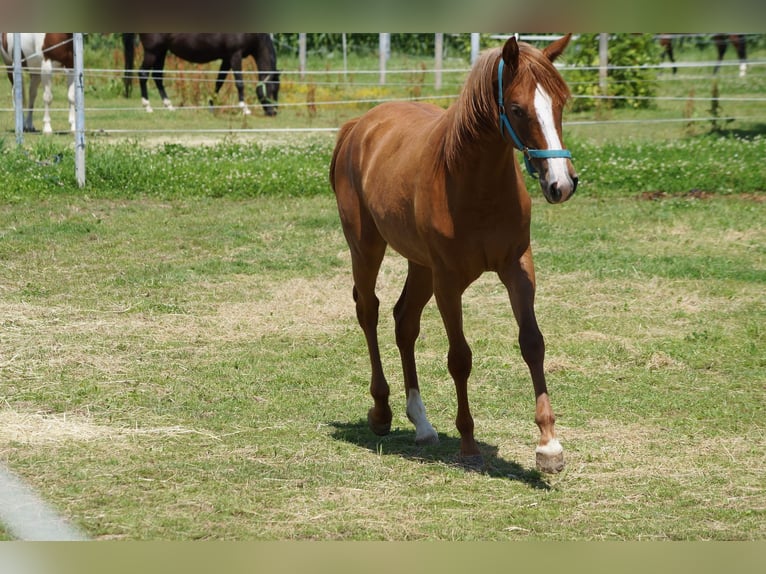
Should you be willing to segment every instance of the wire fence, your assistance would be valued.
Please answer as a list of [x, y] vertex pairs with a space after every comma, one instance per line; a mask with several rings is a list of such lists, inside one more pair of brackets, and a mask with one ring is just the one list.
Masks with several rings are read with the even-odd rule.
[[[324, 60], [324, 69], [281, 69], [280, 113], [296, 113], [295, 124], [304, 120], [306, 125], [270, 126], [233, 125], [230, 118], [226, 126], [203, 125], [195, 119], [189, 121], [177, 120], [171, 125], [154, 125], [162, 122], [149, 120], [135, 94], [131, 100], [116, 97], [126, 77], [137, 83], [139, 73], [135, 70], [127, 73], [120, 67], [84, 67], [84, 83], [91, 88], [85, 98], [87, 131], [105, 134], [151, 134], [206, 133], [210, 134], [287, 133], [325, 132], [336, 130], [340, 122], [332, 126], [332, 118], [344, 116], [336, 110], [357, 111], [383, 102], [401, 100], [433, 102], [446, 107], [458, 97], [460, 88], [470, 69], [470, 65], [456, 57], [448, 61], [456, 65], [436, 68], [423, 59], [416, 65], [388, 68], [385, 81], [377, 80], [380, 68], [352, 69], [340, 68], [332, 58]], [[715, 121], [717, 116], [692, 117], [683, 109], [693, 105], [728, 104], [726, 119], [766, 123], [766, 59], [747, 60], [747, 76], [739, 83], [755, 87], [733, 94], [721, 93], [708, 95], [712, 80], [717, 77], [732, 79], [734, 74], [724, 75], [727, 68], [740, 67], [741, 63], [730, 55], [728, 60], [681, 61], [639, 66], [606, 66], [607, 78], [610, 72], [630, 70], [655, 70], [652, 80], [659, 88], [660, 95], [615, 96], [598, 93], [599, 81], [569, 81], [570, 85], [584, 85], [586, 94], [575, 94], [574, 99], [591, 100], [606, 105], [622, 100], [646, 101], [654, 111], [666, 104], [681, 104], [675, 111], [677, 117], [645, 117], [641, 119], [626, 119], [602, 117], [568, 119], [564, 125], [664, 124]], [[204, 66], [181, 63], [170, 58], [164, 76], [168, 88], [178, 96], [182, 84], [187, 93], [176, 107], [176, 113], [207, 111], [235, 115], [240, 109], [231, 96], [231, 77], [227, 83], [229, 92], [213, 103], [205, 101], [219, 72], [216, 65]], [[565, 78], [571, 72], [589, 72], [600, 70], [600, 66], [574, 66], [560, 65], [559, 69]], [[251, 100], [258, 71], [252, 68], [242, 70]], [[5, 107], [0, 104], [0, 114], [4, 114], [3, 128], [7, 127], [13, 111], [12, 101], [7, 98]], [[437, 73], [444, 77], [439, 89], [432, 87]], [[321, 123], [315, 117], [328, 110], [334, 111]], [[65, 113], [69, 108], [60, 105], [50, 109], [54, 113]], [[150, 98], [160, 99], [150, 79]], [[673, 37], [699, 40], [700, 35], [686, 34]], [[722, 69], [720, 76], [713, 76], [711, 71], [718, 63]], [[677, 92], [681, 82], [685, 85], [684, 94], [662, 92]], [[58, 90], [55, 101], [67, 103]], [[609, 79], [612, 84], [632, 81]], [[112, 97], [98, 97], [106, 92]]]

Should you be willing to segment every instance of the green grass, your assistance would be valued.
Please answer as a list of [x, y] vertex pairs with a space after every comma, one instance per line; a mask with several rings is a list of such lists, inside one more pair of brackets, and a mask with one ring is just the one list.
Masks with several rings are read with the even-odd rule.
[[395, 415], [392, 435], [379, 439], [366, 427], [368, 361], [351, 303], [348, 258], [331, 196], [231, 198], [92, 198], [70, 194], [6, 205], [0, 212], [3, 327], [0, 355], [4, 382], [2, 459], [93, 537], [140, 539], [458, 539], [462, 540], [555, 539], [762, 539], [764, 535], [764, 331], [763, 203], [741, 195], [647, 201], [632, 197], [578, 197], [561, 207], [536, 200], [533, 233], [538, 273], [538, 316], [548, 343], [548, 372], [569, 467], [561, 476], [542, 476], [532, 469], [535, 434], [531, 383], [515, 342], [515, 327], [503, 287], [489, 275], [470, 288], [465, 299], [467, 333], [476, 359], [469, 392], [487, 468], [484, 474], [468, 473], [452, 464], [458, 448], [453, 387], [446, 370], [444, 333], [433, 304], [426, 309], [419, 353], [425, 401], [443, 443], [437, 448], [417, 448], [403, 410], [403, 394], [389, 311], [401, 286], [404, 269], [399, 258], [387, 258], [380, 281], [383, 356], [393, 391]]
[[[74, 153], [68, 143], [59, 139], [42, 139], [20, 150], [7, 143], [0, 151], [0, 176], [5, 183], [0, 195], [4, 201], [15, 202], [30, 198], [85, 193], [92, 197], [113, 198], [154, 197], [158, 198], [203, 197], [315, 196], [329, 193], [328, 168], [335, 136], [329, 134], [317, 134], [292, 143], [274, 144], [237, 140], [227, 140], [202, 146], [173, 143], [146, 146], [134, 141], [95, 143], [88, 150], [86, 174], [87, 184], [84, 190], [77, 188], [74, 172]], [[570, 145], [581, 182], [579, 196], [614, 197], [656, 192], [679, 194], [692, 192], [745, 193], [764, 190], [766, 170], [761, 161], [766, 154], [766, 138], [759, 136], [750, 138], [702, 135], [666, 142], [647, 143], [643, 141], [597, 144], [584, 139], [571, 139]], [[536, 185], [530, 177], [528, 186]]]

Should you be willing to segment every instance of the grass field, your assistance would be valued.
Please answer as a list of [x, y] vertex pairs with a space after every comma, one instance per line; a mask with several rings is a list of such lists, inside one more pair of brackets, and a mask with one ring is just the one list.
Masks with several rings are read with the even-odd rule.
[[[549, 345], [547, 368], [569, 466], [561, 476], [543, 477], [532, 470], [535, 433], [531, 384], [518, 352], [510, 310], [500, 284], [488, 276], [470, 289], [465, 302], [467, 331], [476, 358], [470, 393], [488, 469], [485, 474], [467, 473], [451, 464], [457, 448], [454, 393], [444, 362], [446, 346], [434, 307], [428, 306], [419, 349], [425, 399], [442, 440], [440, 448], [416, 448], [403, 411], [403, 396], [388, 312], [381, 325], [384, 355], [398, 406], [391, 436], [380, 439], [366, 429], [368, 361], [351, 305], [348, 261], [331, 197], [102, 201], [70, 196], [1, 209], [3, 326], [0, 351], [4, 387], [0, 444], [4, 460], [94, 537], [141, 539], [762, 539], [764, 535], [764, 299], [763, 202], [739, 196], [702, 199], [578, 199], [560, 208], [537, 204], [534, 231], [539, 279], [538, 314]], [[379, 285], [384, 306], [392, 306], [402, 282], [402, 263], [388, 257]]]
[[[488, 274], [469, 289], [464, 300], [466, 332], [475, 358], [469, 392], [486, 471], [468, 472], [456, 465], [455, 391], [446, 368], [446, 339], [433, 302], [426, 308], [418, 352], [424, 401], [442, 442], [438, 447], [417, 447], [404, 411], [404, 397], [390, 311], [402, 286], [406, 265], [391, 253], [380, 276], [382, 354], [392, 388], [393, 430], [387, 438], [367, 430], [369, 363], [353, 309], [349, 258], [326, 176], [333, 136], [231, 136], [206, 147], [173, 137], [89, 135], [87, 187], [76, 188], [70, 136], [29, 136], [23, 150], [13, 148], [9, 133], [0, 151], [0, 433], [0, 459], [92, 537], [105, 540], [758, 540], [766, 538], [766, 339], [766, 251], [763, 124], [734, 122], [722, 134], [696, 128], [606, 127], [573, 126], [566, 132], [582, 182], [576, 198], [561, 206], [546, 205], [535, 187], [532, 236], [538, 279], [537, 311], [548, 348], [546, 369], [568, 467], [558, 476], [541, 475], [534, 470], [534, 393], [516, 341], [516, 328], [503, 286]], [[613, 119], [663, 115], [656, 111], [611, 113]], [[281, 116], [285, 126], [300, 123], [298, 112]], [[312, 122], [330, 124], [337, 119], [321, 114]]]

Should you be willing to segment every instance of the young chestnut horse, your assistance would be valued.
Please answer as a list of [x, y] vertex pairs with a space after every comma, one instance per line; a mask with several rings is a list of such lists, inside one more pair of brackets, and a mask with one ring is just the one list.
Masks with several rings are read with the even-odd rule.
[[461, 296], [467, 287], [485, 271], [495, 271], [506, 286], [519, 331], [520, 351], [530, 370], [536, 398], [535, 420], [542, 434], [536, 449], [537, 467], [544, 472], [558, 472], [564, 467], [563, 450], [554, 432], [554, 414], [550, 404], [543, 365], [544, 343], [534, 312], [535, 277], [530, 242], [531, 203], [513, 146], [523, 150], [528, 170], [537, 175], [544, 195], [551, 204], [567, 201], [575, 191], [578, 179], [561, 140], [562, 109], [570, 94], [567, 85], [552, 64], [569, 42], [568, 34], [541, 51], [510, 37], [502, 49], [489, 50], [476, 62], [456, 103], [446, 110], [430, 104], [403, 102], [386, 103], [345, 124], [339, 132], [330, 168], [330, 180], [335, 193], [343, 230], [351, 252], [356, 313], [367, 342], [372, 370], [370, 391], [375, 403], [368, 413], [369, 426], [378, 435], [389, 433], [392, 415], [389, 405], [389, 387], [382, 369], [377, 336], [379, 302], [375, 294], [376, 278], [388, 244], [408, 260], [408, 276], [394, 311], [396, 340], [403, 365], [407, 415], [416, 427], [416, 444], [438, 443], [438, 435], [426, 417], [417, 379], [414, 349], [424, 306], [434, 294], [449, 339], [448, 368], [457, 389], [456, 426], [461, 436], [460, 459], [469, 467], [483, 467], [483, 460], [474, 437], [474, 425], [469, 407], [467, 384], [473, 357], [463, 332]]
[[[42, 80], [43, 88], [44, 113], [43, 120], [43, 134], [52, 134], [50, 114], [50, 105], [52, 101], [52, 74], [54, 66], [65, 68], [67, 72], [70, 131], [75, 130], [74, 94], [74, 62], [72, 33], [20, 33], [22, 65], [29, 73], [28, 95], [22, 88], [23, 98], [23, 106], [26, 111], [23, 129], [27, 132], [34, 132], [33, 117], [34, 104], [39, 86]], [[7, 68], [8, 76], [13, 86], [13, 71], [14, 33], [2, 33], [0, 40], [0, 53]]]
[[[267, 116], [276, 116], [280, 77], [276, 67], [276, 53], [270, 34], [261, 33], [139, 33], [144, 52], [144, 56], [139, 73], [139, 81], [143, 106], [149, 112], [153, 111], [148, 99], [147, 81], [150, 71], [166, 109], [174, 109], [164, 87], [164, 66], [166, 55], [170, 52], [185, 60], [196, 63], [206, 63], [220, 59], [221, 63], [215, 86], [215, 94], [218, 94], [230, 70], [233, 71], [240, 107], [246, 116], [251, 113], [245, 101], [241, 62], [249, 56], [253, 57], [256, 63], [259, 81], [256, 87], [256, 94]], [[130, 91], [135, 46], [134, 33], [125, 33], [123, 37], [125, 60], [125, 76], [126, 96]]]

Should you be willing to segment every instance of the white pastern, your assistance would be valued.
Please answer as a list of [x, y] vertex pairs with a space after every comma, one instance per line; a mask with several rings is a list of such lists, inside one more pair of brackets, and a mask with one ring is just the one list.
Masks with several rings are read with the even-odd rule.
[[[552, 99], [550, 96], [542, 87], [538, 85], [535, 91], [534, 104], [538, 121], [547, 144], [547, 149], [558, 150], [563, 149], [556, 127], [553, 114]], [[547, 160], [549, 169], [548, 177], [550, 182], [565, 182], [569, 180], [569, 177], [565, 158], [551, 158]]]
[[409, 419], [416, 427], [416, 435], [415, 439], [416, 443], [434, 443], [438, 442], [438, 435], [433, 427], [427, 418], [425, 408], [418, 390], [412, 389], [408, 392], [406, 412]]
[[538, 445], [535, 450], [536, 454], [537, 453], [543, 454], [547, 456], [554, 456], [559, 454], [563, 452], [563, 448], [557, 439], [553, 438], [545, 445]]

